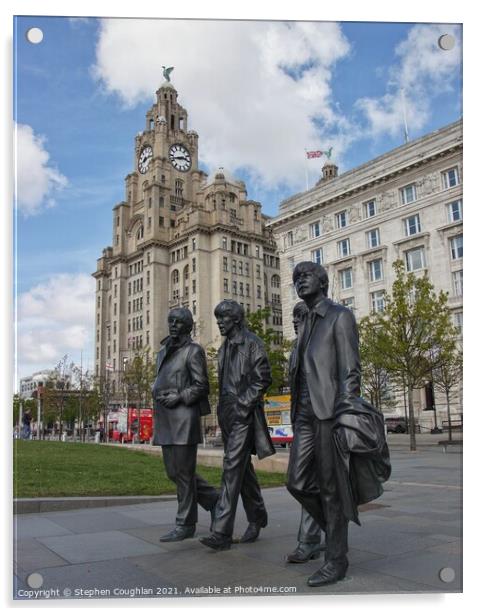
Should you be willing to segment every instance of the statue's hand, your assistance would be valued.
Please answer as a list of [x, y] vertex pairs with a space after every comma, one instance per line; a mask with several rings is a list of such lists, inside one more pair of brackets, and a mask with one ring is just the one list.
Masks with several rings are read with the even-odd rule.
[[178, 404], [181, 400], [181, 398], [179, 394], [175, 393], [168, 393], [168, 394], [164, 396], [161, 400], [162, 405], [168, 408], [172, 408]]

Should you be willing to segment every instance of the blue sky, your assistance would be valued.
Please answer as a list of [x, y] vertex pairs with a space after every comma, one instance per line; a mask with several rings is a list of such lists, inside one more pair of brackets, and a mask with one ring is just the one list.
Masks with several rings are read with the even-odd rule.
[[[333, 148], [333, 159], [344, 172], [403, 143], [402, 87], [404, 91], [409, 134], [412, 139], [459, 119], [462, 115], [461, 74], [461, 28], [455, 25], [400, 23], [225, 22], [19, 17], [15, 23], [14, 56], [15, 60], [14, 117], [17, 127], [16, 275], [18, 306], [18, 374], [22, 376], [57, 363], [66, 352], [77, 363], [82, 350], [84, 360], [92, 369], [94, 317], [93, 271], [103, 248], [111, 243], [112, 207], [124, 198], [124, 177], [133, 170], [134, 135], [144, 128], [145, 115], [162, 80], [161, 65], [173, 65], [172, 82], [190, 116], [190, 127], [199, 132], [201, 167], [210, 172], [222, 165], [247, 183], [249, 198], [261, 201], [265, 214], [276, 215], [281, 200], [305, 188], [305, 168], [312, 187], [318, 178], [323, 159], [306, 162], [304, 150]], [[447, 32], [455, 35], [456, 47], [444, 52], [437, 45], [438, 37]], [[40, 44], [31, 45], [24, 34], [32, 26], [41, 28], [45, 36]]]

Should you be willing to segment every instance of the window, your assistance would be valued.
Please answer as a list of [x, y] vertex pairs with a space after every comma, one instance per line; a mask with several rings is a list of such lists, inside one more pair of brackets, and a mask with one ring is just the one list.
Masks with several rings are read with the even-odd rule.
[[321, 232], [320, 221], [316, 221], [316, 222], [310, 224], [309, 228], [310, 232], [310, 238], [315, 238], [320, 236]]
[[150, 271], [148, 270], [146, 274], [146, 284], [149, 285], [150, 283]]
[[228, 293], [227, 292], [229, 291], [228, 280], [229, 279], [224, 278], [224, 292]]
[[311, 261], [321, 265], [323, 262], [323, 253], [322, 248], [319, 248], [312, 251], [311, 252]]
[[271, 286], [275, 288], [280, 288], [281, 281], [279, 276], [275, 274], [275, 275], [272, 276], [271, 281]]
[[340, 283], [341, 288], [343, 289], [347, 289], [352, 288], [353, 284], [352, 272], [352, 268], [348, 268], [343, 270], [342, 269], [339, 273]]
[[347, 214], [346, 210], [336, 214], [335, 217], [336, 226], [338, 229], [343, 228], [347, 226]]
[[192, 293], [195, 294], [196, 292], [196, 281], [194, 278], [192, 281]]
[[463, 270], [459, 270], [452, 272], [452, 279], [454, 295], [458, 297], [459, 297], [463, 295]]
[[249, 263], [247, 262], [246, 261], [244, 265], [245, 271], [245, 275], [248, 276], [249, 276]]
[[442, 173], [443, 187], [444, 189], [448, 189], [458, 185], [459, 184], [458, 169], [456, 168], [452, 168]]
[[256, 258], [260, 258], [260, 247], [261, 246], [257, 245], [255, 247], [255, 254]]
[[257, 285], [257, 293], [256, 297], [260, 299], [261, 297], [261, 286], [259, 285]]
[[289, 231], [286, 236], [287, 246], [289, 247], [293, 246], [293, 231]]
[[250, 295], [250, 284], [248, 283], [246, 283], [246, 296], [249, 297]]
[[239, 284], [239, 293], [242, 297], [244, 294], [244, 284], [245, 283], [241, 282]]
[[384, 297], [385, 294], [383, 290], [379, 291], [376, 291], [370, 294], [371, 295], [371, 299], [372, 311], [375, 312], [382, 312], [384, 309], [385, 302]]
[[193, 300], [192, 307], [192, 314], [196, 316], [197, 306], [196, 300]]
[[195, 251], [196, 249], [196, 238], [192, 238], [192, 251]]
[[453, 322], [455, 326], [462, 335], [463, 329], [463, 313], [462, 311], [458, 311], [453, 313], [452, 318], [453, 318]]
[[452, 202], [447, 205], [448, 213], [448, 218], [449, 222], [456, 222], [462, 220], [462, 203], [461, 199], [456, 201]]
[[371, 282], [379, 281], [383, 279], [383, 268], [382, 259], [376, 259], [368, 263], [369, 271], [369, 277]]
[[238, 263], [238, 273], [239, 275], [243, 275], [243, 263], [244, 262], [240, 261]]
[[195, 273], [196, 271], [196, 258], [192, 258], [192, 272]]
[[338, 256], [340, 257], [344, 257], [349, 255], [350, 253], [350, 241], [347, 237], [347, 239], [341, 240], [337, 243], [338, 252]]
[[234, 258], [232, 261], [232, 268], [231, 270], [233, 274], [236, 274], [237, 270], [237, 266], [236, 261]]
[[232, 281], [232, 293], [235, 295], [237, 295], [237, 281]]
[[182, 199], [183, 193], [183, 181], [179, 179], [176, 179], [175, 182], [175, 196], [177, 197], [181, 197]]
[[368, 231], [366, 235], [367, 237], [367, 245], [369, 248], [373, 248], [379, 246], [380, 242], [380, 238], [379, 229], [374, 229], [369, 231]]
[[227, 257], [223, 257], [223, 271], [226, 272], [228, 271], [228, 259]]
[[415, 214], [415, 215], [408, 218], [404, 220], [405, 228], [405, 232], [406, 236], [410, 236], [421, 232], [421, 228], [419, 214]]
[[227, 250], [227, 237], [222, 237], [222, 248], [223, 250]]
[[451, 258], [454, 260], [459, 259], [463, 257], [463, 235], [458, 235], [450, 239]]
[[417, 200], [416, 192], [416, 188], [415, 184], [410, 184], [400, 189], [400, 195], [402, 206], [413, 202]]
[[405, 254], [407, 271], [411, 272], [416, 271], [425, 268], [425, 261], [424, 248], [420, 247], [407, 251]]
[[371, 200], [366, 202], [363, 206], [364, 210], [364, 214], [365, 218], [369, 218], [375, 216], [377, 212], [376, 211], [376, 204], [375, 200]]
[[354, 310], [355, 304], [354, 299], [356, 298], [352, 297], [350, 297], [341, 300], [341, 304], [346, 307], [352, 310]]
[[159, 207], [164, 207], [164, 197], [160, 196], [159, 199]]
[[256, 266], [256, 278], [260, 278], [261, 276], [261, 271], [260, 266], [258, 263]]
[[179, 280], [179, 272], [178, 270], [174, 270], [172, 274], [172, 283], [174, 284], [178, 284]]

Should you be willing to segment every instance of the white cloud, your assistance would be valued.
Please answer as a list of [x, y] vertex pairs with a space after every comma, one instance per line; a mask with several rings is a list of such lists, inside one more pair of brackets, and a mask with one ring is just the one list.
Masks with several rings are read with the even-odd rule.
[[[318, 149], [333, 145], [340, 155], [346, 141], [345, 120], [337, 112], [332, 99], [331, 84], [334, 65], [349, 53], [349, 44], [337, 23], [271, 22], [106, 19], [101, 21], [93, 74], [102, 84], [107, 93], [117, 93], [126, 106], [149, 102], [163, 80], [161, 65], [176, 67], [170, 78], [179, 93], [179, 100], [190, 112], [190, 127], [200, 132], [200, 158], [211, 169], [221, 166], [234, 170], [247, 167], [253, 178], [266, 187], [275, 187], [282, 184], [301, 186], [304, 180], [304, 149]], [[341, 125], [344, 135], [334, 135]]]
[[[461, 31], [459, 26], [439, 24], [428, 25], [418, 24], [411, 28], [405, 40], [398, 45], [395, 52], [399, 59], [396, 65], [392, 66], [386, 94], [380, 98], [363, 98], [358, 100], [356, 105], [365, 115], [369, 123], [371, 133], [375, 136], [386, 133], [392, 136], [402, 133], [404, 124], [404, 105], [409, 130], [417, 131], [424, 127], [430, 116], [433, 97], [443, 92], [452, 90], [454, 78], [461, 69]], [[457, 42], [451, 51], [443, 51], [438, 45], [438, 38], [445, 33], [453, 35]], [[402, 91], [404, 92], [405, 103], [403, 102]]]
[[46, 138], [35, 134], [31, 126], [20, 124], [16, 126], [16, 196], [17, 208], [26, 216], [34, 215], [54, 205], [54, 194], [68, 184], [67, 179], [49, 162], [50, 156], [45, 147]]
[[77, 359], [82, 349], [88, 356], [92, 356], [94, 322], [95, 282], [93, 278], [85, 274], [57, 274], [49, 278], [45, 283], [39, 284], [18, 297], [18, 348], [17, 361], [20, 374], [27, 374], [33, 370], [52, 367], [66, 354]]

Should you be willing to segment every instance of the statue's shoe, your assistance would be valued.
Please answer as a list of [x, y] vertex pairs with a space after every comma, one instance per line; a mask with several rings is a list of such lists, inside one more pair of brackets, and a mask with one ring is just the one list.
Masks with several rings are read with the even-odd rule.
[[315, 587], [332, 584], [344, 578], [348, 567], [348, 562], [339, 563], [335, 561], [326, 561], [321, 568], [311, 575], [307, 582], [308, 586]]
[[321, 545], [318, 543], [315, 544], [311, 543], [306, 543], [300, 542], [294, 551], [287, 555], [286, 560], [290, 563], [304, 563], [310, 560], [319, 558], [321, 551], [326, 549], [326, 544]]
[[253, 522], [249, 523], [248, 527], [239, 541], [241, 543], [250, 543], [254, 542], [258, 538], [261, 528], [265, 528], [267, 525], [267, 518], [265, 518], [259, 522]]
[[170, 542], [181, 541], [185, 539], [193, 537], [195, 532], [195, 526], [176, 526], [174, 529], [165, 535], [161, 536], [159, 540], [161, 542]]
[[227, 550], [231, 548], [232, 539], [233, 538], [214, 533], [209, 536], [200, 538], [200, 542], [207, 547], [217, 551]]

